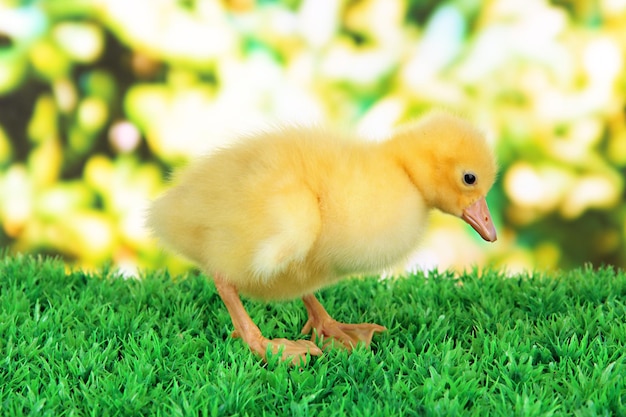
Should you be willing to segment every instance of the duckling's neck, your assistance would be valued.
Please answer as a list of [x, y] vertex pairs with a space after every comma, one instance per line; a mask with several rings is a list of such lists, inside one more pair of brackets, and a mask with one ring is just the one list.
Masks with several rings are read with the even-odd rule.
[[415, 139], [414, 134], [405, 133], [401, 131], [397, 133], [388, 140], [381, 144], [387, 155], [391, 158], [402, 168], [424, 199], [427, 206], [431, 208], [439, 208], [439, 194], [437, 184], [439, 183], [438, 178], [441, 175], [437, 157], [427, 144], [423, 141]]

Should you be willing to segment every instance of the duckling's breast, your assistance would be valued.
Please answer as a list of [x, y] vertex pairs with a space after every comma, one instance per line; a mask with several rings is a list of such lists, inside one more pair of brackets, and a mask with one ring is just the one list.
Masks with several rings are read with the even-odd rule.
[[393, 266], [407, 258], [416, 248], [427, 224], [427, 208], [422, 197], [404, 173], [391, 167], [383, 166], [378, 176], [363, 178], [347, 178], [342, 187], [343, 191], [331, 193], [325, 202], [322, 198], [322, 229], [316, 251], [317, 258], [328, 262], [329, 268], [341, 275], [365, 272], [376, 272], [388, 267]]

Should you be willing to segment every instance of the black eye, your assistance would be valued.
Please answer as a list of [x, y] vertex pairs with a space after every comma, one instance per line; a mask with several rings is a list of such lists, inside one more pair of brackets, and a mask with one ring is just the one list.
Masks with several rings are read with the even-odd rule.
[[465, 173], [463, 177], [463, 180], [466, 185], [471, 185], [475, 184], [476, 180], [476, 176], [472, 173]]

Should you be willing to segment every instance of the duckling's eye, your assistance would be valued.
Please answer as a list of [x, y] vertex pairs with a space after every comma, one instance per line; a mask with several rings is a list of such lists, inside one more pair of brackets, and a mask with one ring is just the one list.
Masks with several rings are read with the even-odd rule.
[[476, 176], [472, 173], [465, 173], [463, 177], [463, 180], [466, 185], [471, 185], [475, 184], [476, 180]]

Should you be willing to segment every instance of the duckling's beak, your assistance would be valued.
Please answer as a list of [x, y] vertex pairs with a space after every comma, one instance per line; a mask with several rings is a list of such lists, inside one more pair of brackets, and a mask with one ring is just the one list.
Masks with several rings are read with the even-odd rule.
[[496, 241], [497, 237], [496, 231], [484, 196], [466, 208], [464, 210], [461, 218], [473, 227], [480, 235], [485, 240], [491, 242]]

